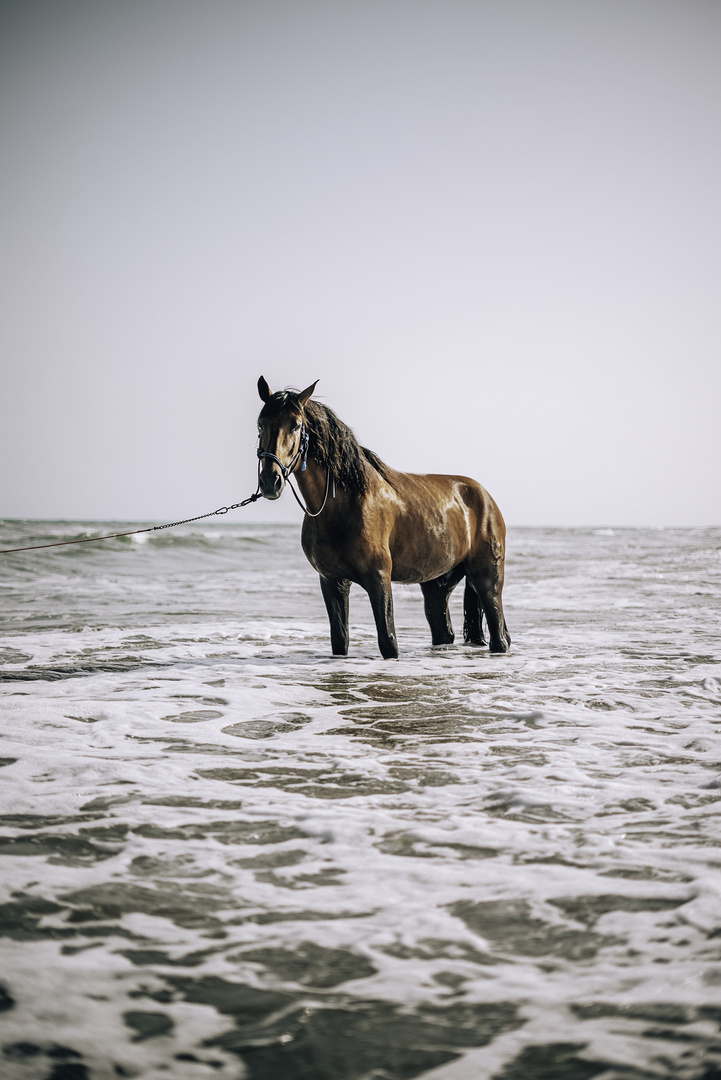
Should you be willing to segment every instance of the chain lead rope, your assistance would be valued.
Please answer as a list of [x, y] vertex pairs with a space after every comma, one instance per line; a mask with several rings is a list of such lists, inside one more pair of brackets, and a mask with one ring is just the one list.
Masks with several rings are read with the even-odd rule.
[[258, 490], [247, 499], [229, 506], [223, 506], [211, 512], [175, 522], [123, 532], [119, 532], [95, 537], [88, 537], [74, 540], [4, 549], [0, 549], [0, 554], [18, 552], [78, 544], [165, 530], [211, 517], [224, 515], [230, 511], [239, 508], [256, 501], [262, 497]]
[[[298, 451], [289, 466], [285, 466], [275, 455], [258, 450], [258, 485], [256, 491], [249, 497], [230, 506], [223, 506], [211, 512], [175, 522], [94, 537], [87, 537], [74, 540], [10, 548], [0, 550], [1, 554], [29, 551], [98, 541], [159, 531], [191, 523], [211, 517], [224, 515], [232, 510], [243, 507], [262, 498], [260, 490], [260, 459], [268, 457], [277, 462], [281, 469], [284, 477], [288, 482], [295, 499], [306, 515], [312, 518], [318, 517], [326, 505], [331, 483], [331, 473], [328, 469], [324, 496], [320, 509], [313, 513], [304, 505], [290, 480], [290, 475], [302, 457], [302, 471], [305, 471], [308, 448], [308, 437], [304, 423]], [[333, 496], [335, 499], [335, 478], [333, 478]]]
[[[0, 549], [0, 554], [30, 551], [92, 542], [147, 533], [164, 530], [206, 519], [215, 516], [222, 516], [233, 510], [243, 507], [262, 498], [259, 486], [255, 493], [246, 499], [229, 506], [224, 506], [208, 513], [169, 523], [128, 531], [120, 532], [94, 537], [88, 537], [72, 540], [4, 549]], [[331, 480], [331, 474], [328, 470], [324, 497], [320, 509], [312, 514], [301, 501], [292, 484], [288, 483], [299, 505], [309, 517], [318, 517], [325, 507], [328, 497]], [[333, 493], [335, 497], [335, 482], [333, 481]]]

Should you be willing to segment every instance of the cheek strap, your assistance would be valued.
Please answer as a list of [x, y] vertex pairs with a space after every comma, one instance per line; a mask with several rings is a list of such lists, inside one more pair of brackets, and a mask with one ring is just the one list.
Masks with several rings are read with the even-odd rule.
[[307, 457], [309, 441], [309, 437], [305, 423], [303, 421], [298, 449], [290, 462], [287, 466], [274, 454], [258, 449], [257, 456], [259, 460], [267, 458], [276, 462], [280, 469], [284, 480], [287, 480], [289, 476], [297, 467], [298, 461], [302, 459], [301, 471], [305, 471], [307, 463]]

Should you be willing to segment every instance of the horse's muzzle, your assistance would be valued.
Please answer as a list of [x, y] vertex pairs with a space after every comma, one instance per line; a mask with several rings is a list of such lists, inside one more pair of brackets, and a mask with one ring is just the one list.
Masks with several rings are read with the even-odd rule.
[[266, 462], [260, 472], [259, 481], [261, 494], [265, 499], [272, 500], [278, 499], [284, 490], [285, 481], [277, 465]]

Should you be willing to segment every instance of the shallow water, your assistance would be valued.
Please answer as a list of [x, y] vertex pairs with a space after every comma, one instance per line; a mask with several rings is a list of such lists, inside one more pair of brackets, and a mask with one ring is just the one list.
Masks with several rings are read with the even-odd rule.
[[[721, 860], [717, 806], [721, 793], [721, 530], [510, 530], [505, 606], [514, 646], [506, 657], [461, 645], [431, 649], [418, 587], [395, 590], [400, 661], [380, 660], [366, 596], [351, 592], [352, 655], [332, 660], [317, 578], [300, 553], [297, 527], [223, 524], [0, 558], [4, 626], [0, 643], [1, 716], [0, 1075], [11, 1080], [102, 1080], [116, 1076], [272, 1080], [624, 1080], [717, 1078], [721, 1065]], [[0, 525], [0, 547], [107, 531], [108, 525], [10, 522]], [[461, 588], [454, 596], [454, 623], [461, 629]]]

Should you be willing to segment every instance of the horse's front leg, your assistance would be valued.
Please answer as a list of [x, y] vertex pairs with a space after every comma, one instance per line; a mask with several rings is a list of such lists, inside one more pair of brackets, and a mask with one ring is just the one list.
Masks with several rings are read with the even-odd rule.
[[343, 579], [328, 579], [321, 576], [320, 581], [322, 594], [324, 599], [329, 619], [332, 651], [333, 655], [347, 655], [349, 642], [349, 601], [350, 581]]
[[381, 571], [371, 572], [361, 583], [369, 596], [377, 630], [379, 648], [384, 659], [397, 658], [399, 654], [394, 623], [393, 602], [390, 572]]

